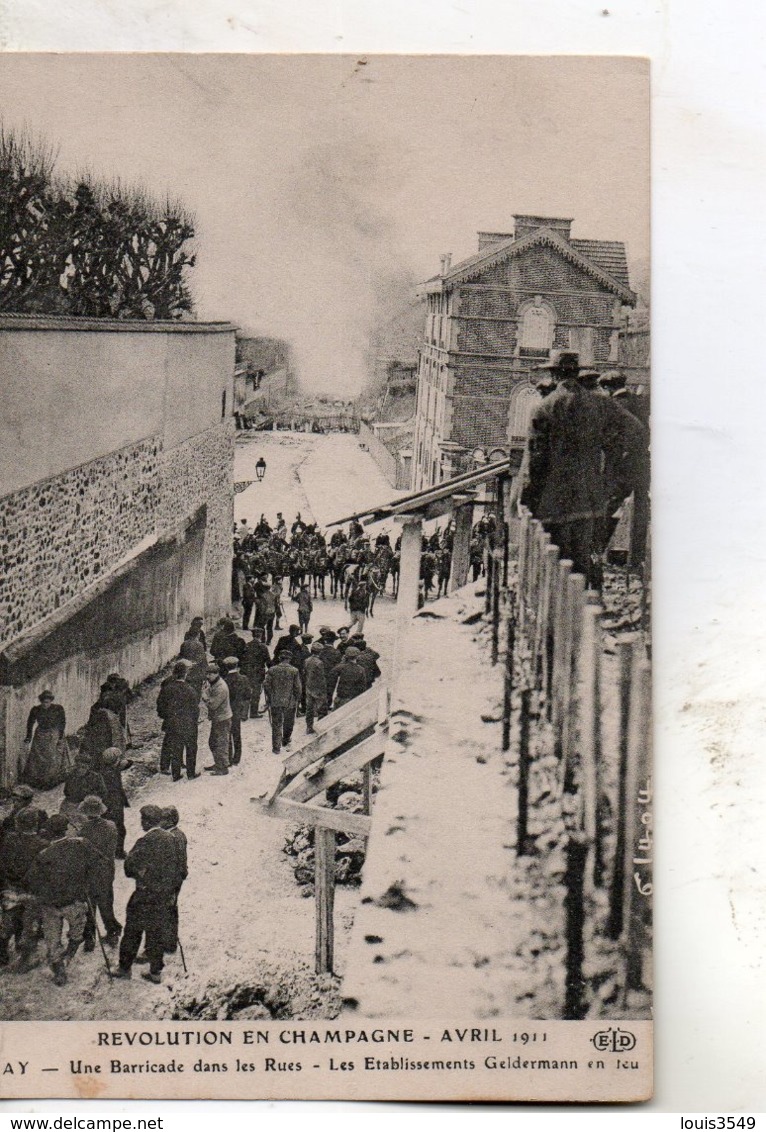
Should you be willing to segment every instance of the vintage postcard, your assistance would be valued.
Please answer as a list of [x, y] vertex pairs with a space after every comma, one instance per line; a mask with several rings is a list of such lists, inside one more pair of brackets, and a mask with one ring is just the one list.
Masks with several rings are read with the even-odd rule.
[[0, 776], [0, 1098], [639, 1101], [652, 1095], [652, 878], [649, 209], [649, 63], [613, 57], [0, 55]]

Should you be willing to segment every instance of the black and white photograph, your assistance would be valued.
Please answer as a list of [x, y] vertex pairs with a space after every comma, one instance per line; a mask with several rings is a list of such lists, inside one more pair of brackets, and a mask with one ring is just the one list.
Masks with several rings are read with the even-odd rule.
[[9, 1096], [567, 1100], [643, 1100], [652, 1094], [652, 903], [654, 867], [651, 668], [649, 61], [597, 56], [0, 54], [0, 1020], [37, 1058]]

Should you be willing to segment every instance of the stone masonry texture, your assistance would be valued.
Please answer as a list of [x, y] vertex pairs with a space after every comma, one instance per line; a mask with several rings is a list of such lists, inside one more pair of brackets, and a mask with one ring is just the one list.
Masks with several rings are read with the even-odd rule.
[[232, 421], [227, 420], [167, 451], [158, 436], [148, 438], [0, 499], [0, 556], [5, 568], [0, 577], [0, 644], [5, 645], [40, 622], [107, 574], [145, 539], [171, 532], [204, 503], [207, 508], [206, 557], [206, 584], [220, 585], [221, 574], [228, 569], [232, 517], [231, 480], [234, 441]]

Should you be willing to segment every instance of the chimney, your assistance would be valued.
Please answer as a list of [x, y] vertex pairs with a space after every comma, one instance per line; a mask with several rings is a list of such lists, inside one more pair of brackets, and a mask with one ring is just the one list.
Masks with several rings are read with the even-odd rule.
[[440, 256], [441, 268], [441, 274], [444, 275], [450, 270], [452, 258], [452, 252], [444, 253]]

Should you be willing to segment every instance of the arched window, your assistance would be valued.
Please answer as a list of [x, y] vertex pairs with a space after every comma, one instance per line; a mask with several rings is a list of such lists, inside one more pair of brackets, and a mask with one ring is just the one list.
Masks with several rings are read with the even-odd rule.
[[525, 357], [547, 356], [553, 345], [555, 326], [555, 311], [551, 304], [543, 300], [541, 296], [536, 296], [534, 300], [522, 305], [519, 312], [519, 355]]
[[531, 384], [524, 383], [517, 386], [512, 392], [509, 413], [509, 428], [508, 433], [510, 442], [520, 442], [526, 439], [532, 414], [542, 398], [536, 388]]

